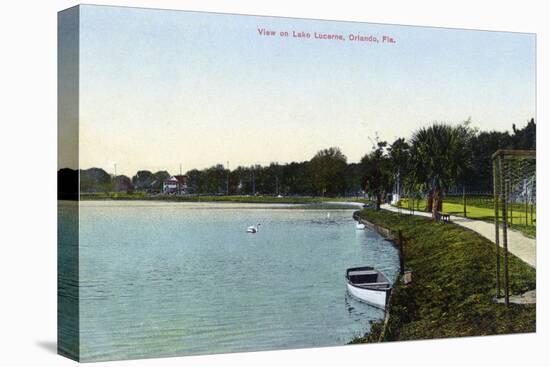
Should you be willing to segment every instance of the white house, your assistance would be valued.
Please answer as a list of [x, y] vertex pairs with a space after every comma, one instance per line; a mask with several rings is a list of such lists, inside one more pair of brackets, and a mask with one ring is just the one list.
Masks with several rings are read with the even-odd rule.
[[187, 193], [187, 187], [186, 180], [187, 182], [187, 177], [183, 175], [177, 175], [175, 176], [171, 176], [170, 178], [163, 181], [163, 193], [168, 194], [183, 194]]

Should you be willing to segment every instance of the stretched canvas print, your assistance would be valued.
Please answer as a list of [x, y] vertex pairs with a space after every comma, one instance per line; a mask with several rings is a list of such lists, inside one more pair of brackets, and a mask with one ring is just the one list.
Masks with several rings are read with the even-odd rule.
[[533, 34], [102, 6], [80, 5], [58, 13], [59, 138], [58, 179], [58, 354], [80, 361], [93, 361], [332, 346], [349, 344], [536, 332], [536, 175], [535, 56], [536, 38]]

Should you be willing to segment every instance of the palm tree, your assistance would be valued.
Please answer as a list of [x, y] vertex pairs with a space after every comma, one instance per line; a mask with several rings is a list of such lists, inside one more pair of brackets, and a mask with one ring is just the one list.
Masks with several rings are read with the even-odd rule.
[[[442, 207], [443, 195], [446, 190], [460, 181], [470, 164], [469, 154], [467, 143], [471, 135], [471, 130], [467, 123], [457, 126], [435, 123], [428, 127], [419, 129], [414, 133], [411, 142], [415, 181], [429, 190], [428, 208], [432, 213], [432, 218], [437, 221]], [[430, 197], [432, 202], [430, 206]]]

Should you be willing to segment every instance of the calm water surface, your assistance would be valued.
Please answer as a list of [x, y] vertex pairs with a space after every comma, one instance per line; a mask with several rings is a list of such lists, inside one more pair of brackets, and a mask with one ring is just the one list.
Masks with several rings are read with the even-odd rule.
[[[372, 264], [394, 279], [397, 273], [398, 259], [396, 249], [377, 234], [369, 231], [356, 231], [351, 210], [308, 209], [252, 204], [165, 203], [143, 202], [82, 202], [80, 210], [79, 281], [80, 301], [80, 344], [82, 361], [246, 351], [272, 349], [341, 345], [369, 331], [369, 321], [383, 318], [383, 311], [356, 301], [347, 295], [344, 276], [345, 268]], [[247, 226], [262, 223], [257, 234], [246, 234]], [[65, 212], [62, 205], [59, 218], [70, 217], [70, 210]]]

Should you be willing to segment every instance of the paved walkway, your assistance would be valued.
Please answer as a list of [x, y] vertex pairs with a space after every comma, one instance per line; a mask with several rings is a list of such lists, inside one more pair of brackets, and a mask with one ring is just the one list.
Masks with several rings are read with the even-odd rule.
[[[531, 290], [524, 293], [525, 294], [515, 295], [510, 295], [509, 297], [509, 301], [510, 303], [519, 304], [536, 304], [536, 290]], [[505, 303], [505, 299], [504, 297], [500, 297], [495, 301], [498, 303]]]
[[[508, 229], [508, 250], [513, 254], [534, 268], [536, 268], [536, 240], [525, 236], [517, 231]], [[495, 224], [482, 221], [451, 215], [450, 220], [456, 224], [474, 231], [493, 242], [495, 242]], [[388, 204], [383, 204], [380, 208], [394, 212], [400, 212], [405, 214], [409, 214], [409, 209], [398, 209], [398, 208]], [[431, 213], [422, 212], [418, 211], [414, 211], [414, 215], [427, 217], [431, 217]], [[500, 228], [500, 244], [502, 247], [502, 228]]]
[[338, 205], [347, 206], [345, 205], [356, 207], [362, 210], [364, 203], [359, 202], [347, 201], [328, 201], [323, 203], [326, 203], [324, 204]]

